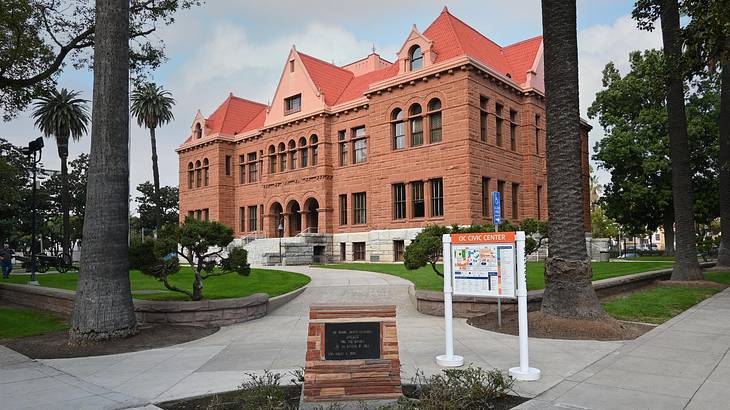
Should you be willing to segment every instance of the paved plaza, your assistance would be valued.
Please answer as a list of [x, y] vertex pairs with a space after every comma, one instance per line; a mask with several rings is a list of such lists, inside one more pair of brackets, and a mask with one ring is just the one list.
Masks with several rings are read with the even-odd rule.
[[[408, 382], [418, 368], [428, 374], [439, 372], [433, 357], [443, 353], [443, 318], [423, 315], [417, 312], [409, 297], [410, 282], [386, 274], [304, 267], [286, 267], [312, 276], [312, 282], [300, 296], [262, 319], [226, 327], [208, 337], [176, 346], [131, 353], [95, 357], [33, 361], [7, 349], [0, 350], [0, 400], [4, 409], [27, 408], [130, 408], [147, 406], [151, 403], [234, 389], [243, 381], [246, 373], [259, 373], [266, 369], [281, 372], [294, 371], [304, 365], [309, 304], [317, 303], [340, 303], [396, 304], [403, 381]], [[698, 408], [717, 407], [716, 403], [730, 401], [730, 363], [724, 357], [730, 345], [730, 293], [730, 289], [696, 306], [635, 341], [625, 342], [574, 341], [530, 339], [531, 365], [542, 369], [541, 381], [516, 384], [517, 393], [537, 399], [524, 404], [521, 408], [680, 408], [686, 406]], [[518, 343], [516, 337], [475, 329], [459, 318], [454, 322], [455, 352], [464, 356], [466, 362], [485, 368], [505, 369], [518, 365]]]

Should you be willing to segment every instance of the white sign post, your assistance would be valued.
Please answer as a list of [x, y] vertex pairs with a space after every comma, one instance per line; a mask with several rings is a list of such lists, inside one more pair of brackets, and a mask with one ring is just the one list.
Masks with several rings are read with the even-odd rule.
[[439, 365], [446, 367], [455, 367], [463, 365], [463, 358], [453, 354], [453, 327], [452, 294], [476, 296], [487, 296], [501, 298], [518, 298], [519, 337], [520, 351], [520, 366], [509, 370], [510, 375], [518, 380], [539, 380], [540, 370], [529, 367], [528, 354], [527, 301], [525, 247], [525, 232], [519, 232], [503, 232], [448, 234], [443, 236], [444, 291], [445, 339], [446, 354], [437, 356], [436, 360]]
[[454, 355], [453, 348], [453, 324], [452, 301], [452, 295], [453, 291], [452, 284], [451, 241], [451, 236], [446, 233], [443, 237], [443, 246], [444, 286], [444, 307], [445, 329], [445, 354], [436, 357], [437, 364], [443, 367], [458, 367], [463, 365], [464, 361], [462, 356]]

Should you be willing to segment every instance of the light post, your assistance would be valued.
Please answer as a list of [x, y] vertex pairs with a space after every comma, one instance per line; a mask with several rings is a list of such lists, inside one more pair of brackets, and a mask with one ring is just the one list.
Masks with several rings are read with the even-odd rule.
[[279, 221], [278, 229], [279, 237], [279, 254], [280, 266], [284, 266], [283, 262], [282, 249], [282, 240], [284, 229], [284, 217], [280, 214]]
[[22, 152], [27, 155], [30, 161], [32, 156], [32, 176], [32, 199], [31, 208], [32, 212], [31, 221], [32, 228], [31, 245], [31, 256], [30, 260], [31, 270], [31, 277], [28, 283], [31, 285], [37, 285], [39, 284], [36, 278], [36, 252], [37, 210], [36, 202], [37, 164], [41, 161], [42, 155], [42, 149], [44, 146], [44, 142], [42, 137], [38, 137], [38, 138], [30, 142], [27, 148], [23, 148]]

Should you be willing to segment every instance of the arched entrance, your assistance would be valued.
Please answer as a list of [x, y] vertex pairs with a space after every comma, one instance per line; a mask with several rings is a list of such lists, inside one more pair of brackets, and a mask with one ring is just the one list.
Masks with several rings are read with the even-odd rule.
[[314, 198], [310, 198], [304, 202], [305, 212], [307, 216], [307, 227], [309, 233], [318, 233], [318, 210], [319, 206], [318, 201]]
[[284, 225], [283, 215], [282, 217], [283, 211], [282, 206], [277, 201], [271, 205], [269, 214], [270, 216], [270, 223], [269, 221], [270, 229], [270, 237], [279, 237], [279, 233], [278, 228], [280, 224]]
[[293, 200], [288, 203], [287, 207], [288, 221], [288, 236], [295, 236], [301, 232], [301, 209], [299, 203]]

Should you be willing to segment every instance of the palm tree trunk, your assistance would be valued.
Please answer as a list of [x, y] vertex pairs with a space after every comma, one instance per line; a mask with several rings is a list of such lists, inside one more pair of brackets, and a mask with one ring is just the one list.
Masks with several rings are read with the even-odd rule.
[[545, 264], [545, 290], [541, 309], [544, 314], [565, 318], [582, 319], [597, 319], [605, 316], [591, 283], [592, 275], [590, 261], [587, 254], [583, 215], [584, 193], [582, 181], [581, 140], [579, 124], [578, 67], [576, 20], [576, 1], [552, 0], [542, 0], [546, 97], [547, 143], [548, 210], [550, 235], [549, 255]]
[[726, 41], [725, 53], [722, 60], [721, 95], [719, 126], [719, 140], [720, 144], [719, 163], [720, 204], [721, 230], [722, 234], [721, 239], [720, 249], [718, 253], [718, 265], [730, 267], [730, 37]]
[[156, 139], [155, 128], [150, 128], [151, 147], [153, 168], [154, 190], [155, 212], [155, 225], [158, 231], [160, 230], [161, 226], [161, 214], [162, 214], [160, 202], [160, 185], [159, 178], [158, 159], [156, 145]]
[[61, 155], [61, 177], [62, 187], [61, 198], [63, 225], [63, 231], [62, 244], [63, 254], [71, 256], [70, 249], [70, 226], [69, 207], [70, 209], [68, 174], [67, 159], [67, 155]]
[[667, 209], [664, 214], [663, 226], [665, 247], [664, 252], [664, 256], [674, 256], [674, 243], [675, 239], [674, 230], [674, 220], [673, 209]]
[[128, 222], [129, 166], [128, 162], [129, 120], [129, 69], [129, 0], [96, 0], [96, 21], [91, 145], [87, 189], [87, 204], [83, 234], [84, 240], [74, 312], [69, 336], [71, 344], [80, 344], [130, 336], [136, 333], [136, 320], [131, 296], [128, 266]]
[[667, 63], [667, 80], [668, 86], [667, 103], [670, 149], [670, 156], [672, 171], [672, 191], [674, 208], [676, 244], [675, 253], [676, 257], [671, 280], [702, 280], [703, 276], [697, 257], [696, 238], [694, 226], [694, 215], [692, 177], [689, 159], [689, 147], [687, 129], [687, 121], [684, 100], [684, 85], [681, 58], [681, 46], [679, 13], [677, 0], [664, 0], [661, 9], [661, 22], [664, 51]]

